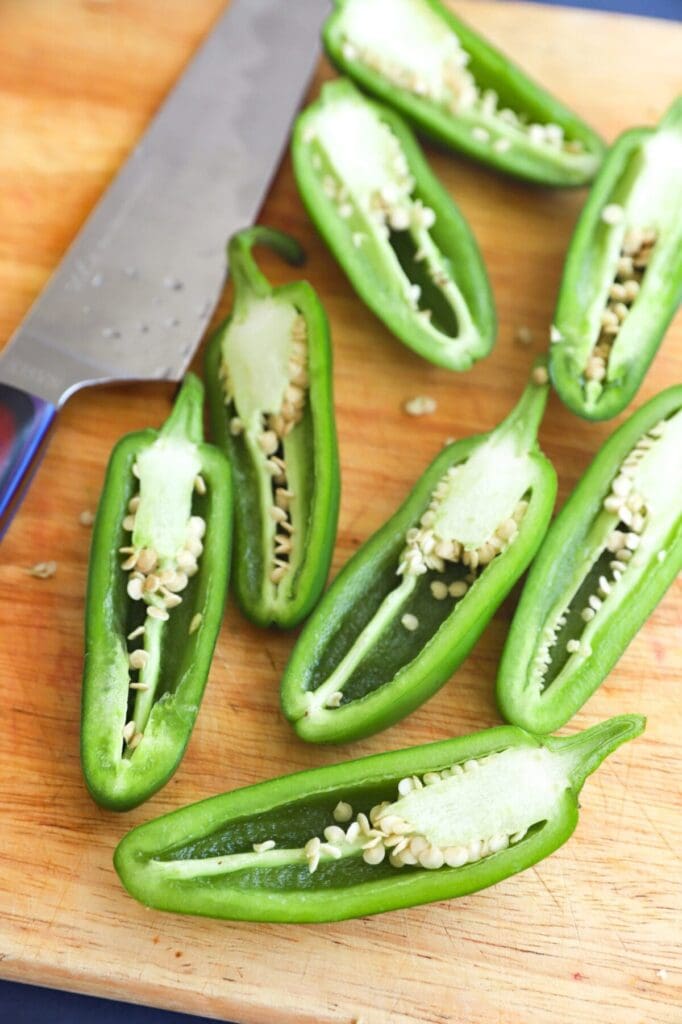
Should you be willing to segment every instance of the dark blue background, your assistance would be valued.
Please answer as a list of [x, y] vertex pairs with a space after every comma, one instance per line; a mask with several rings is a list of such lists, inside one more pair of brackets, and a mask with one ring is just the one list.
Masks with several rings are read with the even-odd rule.
[[[88, 1024], [96, 1020], [97, 1024], [203, 1024], [210, 1024], [209, 1019], [162, 1011], [46, 989], [0, 981], [0, 1020], [20, 1024]], [[570, 3], [558, 3], [554, 0], [540, 0], [554, 5], [597, 9], [666, 18], [677, 21], [682, 20], [682, 0], [574, 0]]]

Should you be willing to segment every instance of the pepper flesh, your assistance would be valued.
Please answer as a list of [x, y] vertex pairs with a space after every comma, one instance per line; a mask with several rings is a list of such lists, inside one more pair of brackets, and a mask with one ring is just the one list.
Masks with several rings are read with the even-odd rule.
[[125, 436], [112, 452], [94, 526], [88, 580], [81, 734], [81, 760], [87, 788], [99, 805], [125, 811], [141, 803], [167, 782], [182, 758], [200, 705], [223, 612], [228, 576], [231, 533], [231, 471], [221, 452], [202, 441], [203, 385], [188, 373], [169, 419], [159, 431], [147, 430]]
[[530, 562], [549, 523], [556, 491], [555, 471], [537, 447], [536, 435], [546, 400], [546, 371], [538, 366], [516, 409], [491, 433], [449, 444], [422, 476], [410, 496], [389, 521], [355, 553], [324, 596], [300, 636], [281, 680], [282, 709], [300, 737], [313, 742], [340, 742], [372, 734], [403, 718], [437, 691], [471, 650], [493, 613]]
[[564, 186], [584, 184], [592, 179], [604, 155], [603, 141], [582, 121], [437, 0], [336, 0], [336, 9], [327, 22], [323, 34], [326, 51], [336, 66], [364, 89], [394, 107], [425, 134], [503, 172], [546, 185]]
[[[297, 773], [202, 801], [133, 829], [117, 846], [114, 865], [127, 891], [145, 905], [164, 910], [228, 919], [300, 923], [342, 920], [465, 895], [494, 884], [533, 865], [567, 841], [578, 821], [578, 796], [585, 780], [613, 750], [643, 732], [645, 719], [632, 714], [604, 722], [569, 737], [537, 737], [509, 725], [467, 736]], [[355, 816], [346, 831], [337, 824]], [[402, 796], [407, 781], [414, 787]]]
[[591, 420], [609, 419], [622, 411], [635, 394], [682, 299], [682, 97], [676, 101], [656, 128], [631, 130], [623, 134], [612, 147], [593, 186], [570, 243], [554, 319], [549, 368], [555, 388], [566, 405], [578, 415]]
[[553, 731], [568, 721], [603, 681], [682, 567], [682, 385], [659, 394], [634, 414], [605, 443], [550, 528], [528, 576], [502, 655], [497, 683], [497, 703], [505, 719], [533, 731]]
[[434, 364], [456, 370], [468, 369], [474, 361], [488, 354], [494, 341], [496, 323], [492, 295], [481, 255], [465, 219], [430, 170], [412, 133], [396, 113], [367, 99], [347, 80], [336, 80], [323, 86], [320, 98], [300, 115], [295, 126], [292, 145], [293, 166], [299, 191], [308, 212], [362, 300], [403, 343]]
[[235, 482], [234, 590], [245, 614], [257, 624], [293, 627], [305, 617], [318, 599], [328, 574], [336, 530], [340, 489], [331, 377], [331, 349], [327, 319], [316, 293], [306, 281], [273, 289], [253, 261], [252, 246], [264, 243], [291, 263], [300, 263], [305, 256], [295, 240], [270, 228], [254, 227], [234, 236], [229, 245], [229, 261], [235, 289], [234, 310], [209, 345], [205, 362], [212, 433], [231, 461]]

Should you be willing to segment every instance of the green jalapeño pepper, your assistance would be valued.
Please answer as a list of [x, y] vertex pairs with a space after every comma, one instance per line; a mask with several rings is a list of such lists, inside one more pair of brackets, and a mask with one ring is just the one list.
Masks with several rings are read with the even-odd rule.
[[252, 245], [269, 245], [290, 263], [301, 263], [305, 254], [291, 237], [264, 227], [253, 227], [234, 236], [229, 245], [229, 263], [235, 291], [234, 310], [208, 347], [206, 362], [207, 385], [213, 434], [231, 462], [235, 485], [235, 591], [244, 613], [257, 624], [293, 627], [307, 615], [319, 597], [328, 574], [336, 530], [340, 487], [331, 379], [331, 349], [327, 319], [317, 295], [306, 281], [273, 289], [254, 263]]
[[556, 474], [537, 446], [536, 434], [548, 393], [546, 369], [538, 365], [520, 403], [492, 433], [449, 444], [429, 466], [404, 504], [350, 559], [309, 619], [292, 653], [281, 682], [282, 709], [301, 738], [315, 742], [342, 742], [374, 733], [400, 720], [435, 693], [465, 658], [501, 602], [531, 560], [548, 526], [556, 491]]
[[499, 170], [545, 185], [563, 186], [584, 184], [594, 176], [603, 156], [604, 144], [590, 128], [437, 0], [336, 0], [337, 7], [324, 28], [325, 49], [334, 63], [363, 88], [397, 109], [427, 135]]
[[294, 129], [292, 151], [294, 170], [301, 197], [310, 215], [362, 300], [402, 342], [429, 361], [449, 369], [465, 370], [491, 350], [497, 325], [492, 296], [481, 254], [466, 221], [429, 168], [415, 139], [399, 115], [367, 99], [347, 80], [336, 80], [324, 86], [319, 100], [301, 114]]
[[198, 711], [222, 617], [228, 574], [231, 526], [230, 468], [220, 451], [202, 442], [203, 387], [197, 377], [187, 375], [170, 417], [159, 431], [147, 430], [124, 436], [112, 453], [94, 526], [87, 592], [85, 658], [82, 702], [81, 757], [86, 783], [96, 802], [114, 810], [125, 810], [140, 804], [169, 780], [183, 755]]
[[532, 567], [514, 617], [500, 665], [497, 687], [497, 703], [505, 719], [533, 731], [553, 731], [569, 720], [601, 683], [682, 568], [682, 385], [658, 394], [622, 425], [603, 446], [552, 525]]
[[624, 133], [612, 147], [584, 207], [569, 248], [551, 334], [550, 375], [560, 397], [577, 415], [593, 420], [609, 419], [623, 410], [635, 394], [682, 299], [682, 97], [675, 102], [657, 128], [635, 129]]
[[643, 732], [644, 718], [632, 715], [612, 719], [569, 737], [536, 737], [512, 726], [502, 726], [467, 736], [301, 772], [202, 801], [135, 828], [119, 844], [113, 862], [126, 889], [143, 904], [163, 910], [222, 918], [280, 922], [321, 922], [357, 917], [465, 895], [486, 888], [539, 862], [568, 840], [578, 822], [578, 797], [585, 780], [614, 749]]

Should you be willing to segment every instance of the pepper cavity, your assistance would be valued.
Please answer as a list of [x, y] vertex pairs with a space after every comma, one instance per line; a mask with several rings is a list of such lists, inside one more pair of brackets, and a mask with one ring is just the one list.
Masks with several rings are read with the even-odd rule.
[[529, 867], [563, 844], [577, 825], [578, 797], [586, 777], [618, 746], [642, 732], [644, 721], [637, 716], [622, 716], [568, 737], [535, 737], [511, 727], [502, 727], [466, 737], [303, 772], [205, 801], [139, 827], [121, 842], [114, 861], [127, 890], [149, 905], [225, 918], [291, 921], [320, 921], [353, 917], [471, 893]]
[[300, 736], [311, 740], [334, 741], [367, 735], [404, 716], [437, 690], [464, 658], [499, 603], [532, 556], [547, 526], [555, 491], [555, 473], [537, 448], [536, 434], [547, 394], [546, 374], [536, 367], [520, 403], [492, 433], [448, 446], [425, 473], [404, 505], [353, 557], [316, 610], [293, 651], [282, 681], [282, 705]]
[[379, 74], [394, 86], [437, 104], [446, 112], [466, 121], [473, 139], [500, 154], [507, 152], [515, 142], [521, 141], [568, 155], [585, 155], [584, 143], [576, 137], [566, 137], [562, 126], [553, 122], [537, 123], [529, 111], [513, 109], [502, 101], [496, 90], [477, 77], [477, 71], [459, 37], [426, 0], [346, 0], [339, 23], [343, 57], [349, 62], [355, 62]]
[[292, 154], [298, 188], [308, 211], [361, 297], [399, 339], [432, 362], [453, 369], [465, 369], [489, 351], [494, 340], [495, 322], [493, 303], [484, 265], [468, 224], [430, 170], [411, 132], [396, 113], [369, 100], [347, 80], [339, 79], [324, 85], [320, 98], [302, 113], [295, 128]]
[[372, 867], [385, 861], [394, 868], [413, 867], [429, 870], [470, 865], [521, 842], [527, 833], [550, 818], [564, 791], [570, 786], [569, 763], [543, 747], [520, 747], [508, 748], [482, 758], [473, 758], [422, 774], [413, 774], [400, 779], [395, 790], [386, 792], [386, 799], [355, 814], [352, 805], [341, 798], [333, 810], [332, 819], [320, 836], [313, 836], [297, 848], [282, 848], [273, 837], [252, 844], [252, 850], [217, 857], [165, 862], [165, 870], [171, 877], [214, 875], [237, 870], [304, 862], [312, 875], [322, 863], [349, 858], [359, 858]]
[[628, 452], [614, 476], [589, 535], [589, 549], [585, 551], [580, 572], [571, 579], [569, 588], [555, 604], [540, 634], [540, 641], [532, 666], [529, 682], [545, 691], [565, 671], [570, 671], [575, 661], [585, 660], [593, 654], [592, 638], [614, 603], [622, 601], [650, 562], [664, 560], [669, 536], [680, 516], [680, 497], [682, 493], [682, 471], [678, 454], [682, 449], [682, 411], [662, 420], [645, 432]]
[[360, 101], [353, 95], [346, 95], [322, 106], [309, 120], [303, 140], [310, 146], [312, 166], [317, 169], [323, 193], [336, 207], [337, 214], [346, 224], [353, 246], [368, 253], [375, 247], [389, 257], [402, 290], [401, 300], [410, 312], [434, 338], [449, 339], [468, 332], [471, 327], [469, 311], [443, 254], [435, 243], [431, 232], [437, 219], [434, 210], [424, 204], [415, 193], [415, 182], [399, 140], [370, 104]]
[[223, 454], [203, 441], [203, 385], [195, 375], [187, 373], [170, 415], [160, 430], [145, 430], [122, 437], [111, 455], [94, 525], [88, 575], [81, 737], [81, 757], [85, 781], [95, 801], [115, 811], [135, 807], [166, 783], [180, 762], [200, 706], [223, 613], [230, 558], [232, 503], [231, 472]]
[[126, 591], [131, 601], [146, 604], [145, 618], [129, 632], [127, 639], [131, 644], [140, 639], [142, 646], [133, 646], [128, 657], [131, 673], [138, 673], [131, 678], [132, 714], [121, 731], [125, 747], [130, 753], [140, 744], [160, 680], [160, 667], [164, 628], [174, 609], [182, 603], [182, 593], [198, 570], [206, 526], [204, 518], [192, 511], [193, 497], [206, 495], [206, 483], [201, 474], [201, 461], [196, 443], [174, 436], [166, 436], [162, 433], [154, 442], [139, 453], [132, 467], [132, 474], [139, 483], [139, 491], [129, 500], [121, 529], [131, 534], [131, 543], [120, 548], [122, 571], [129, 573]]
[[266, 494], [267, 514], [262, 525], [271, 551], [269, 580], [276, 588], [295, 565], [296, 499], [286, 460], [286, 440], [303, 417], [309, 381], [306, 321], [293, 304], [285, 304], [272, 299], [262, 299], [247, 308], [223, 335], [220, 374], [232, 437], [241, 439], [262, 471]]
[[682, 387], [677, 386], [660, 393], [639, 409], [606, 441], [552, 524], [529, 573], [504, 648], [497, 681], [497, 701], [504, 718], [533, 731], [548, 732], [561, 727], [580, 708], [602, 682], [682, 568]]
[[228, 247], [229, 270], [234, 284], [233, 310], [207, 346], [206, 379], [212, 430], [231, 463], [235, 480], [235, 592], [244, 613], [259, 625], [295, 626], [310, 611], [325, 584], [332, 553], [338, 513], [339, 476], [334, 417], [329, 328], [324, 310], [313, 288], [305, 280], [273, 287], [260, 269], [252, 252], [259, 244], [271, 249], [291, 265], [301, 265], [306, 255], [293, 237], [259, 224], [232, 235]]
[[608, 419], [622, 410], [633, 397], [682, 299], [682, 99], [678, 98], [656, 128], [631, 129], [619, 137], [609, 151], [580, 216], [568, 250], [551, 336], [550, 365], [552, 380], [562, 400], [579, 415], [589, 419]]

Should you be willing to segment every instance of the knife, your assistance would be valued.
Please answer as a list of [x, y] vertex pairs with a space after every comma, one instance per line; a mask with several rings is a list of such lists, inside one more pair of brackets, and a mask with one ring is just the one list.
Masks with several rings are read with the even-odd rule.
[[81, 387], [114, 381], [179, 380], [190, 361], [219, 298], [225, 276], [225, 244], [230, 234], [255, 219], [283, 151], [293, 117], [318, 59], [320, 29], [331, 8], [328, 0], [232, 0], [147, 129], [146, 133], [84, 225], [45, 288], [0, 355], [0, 538], [17, 508], [59, 408]]

